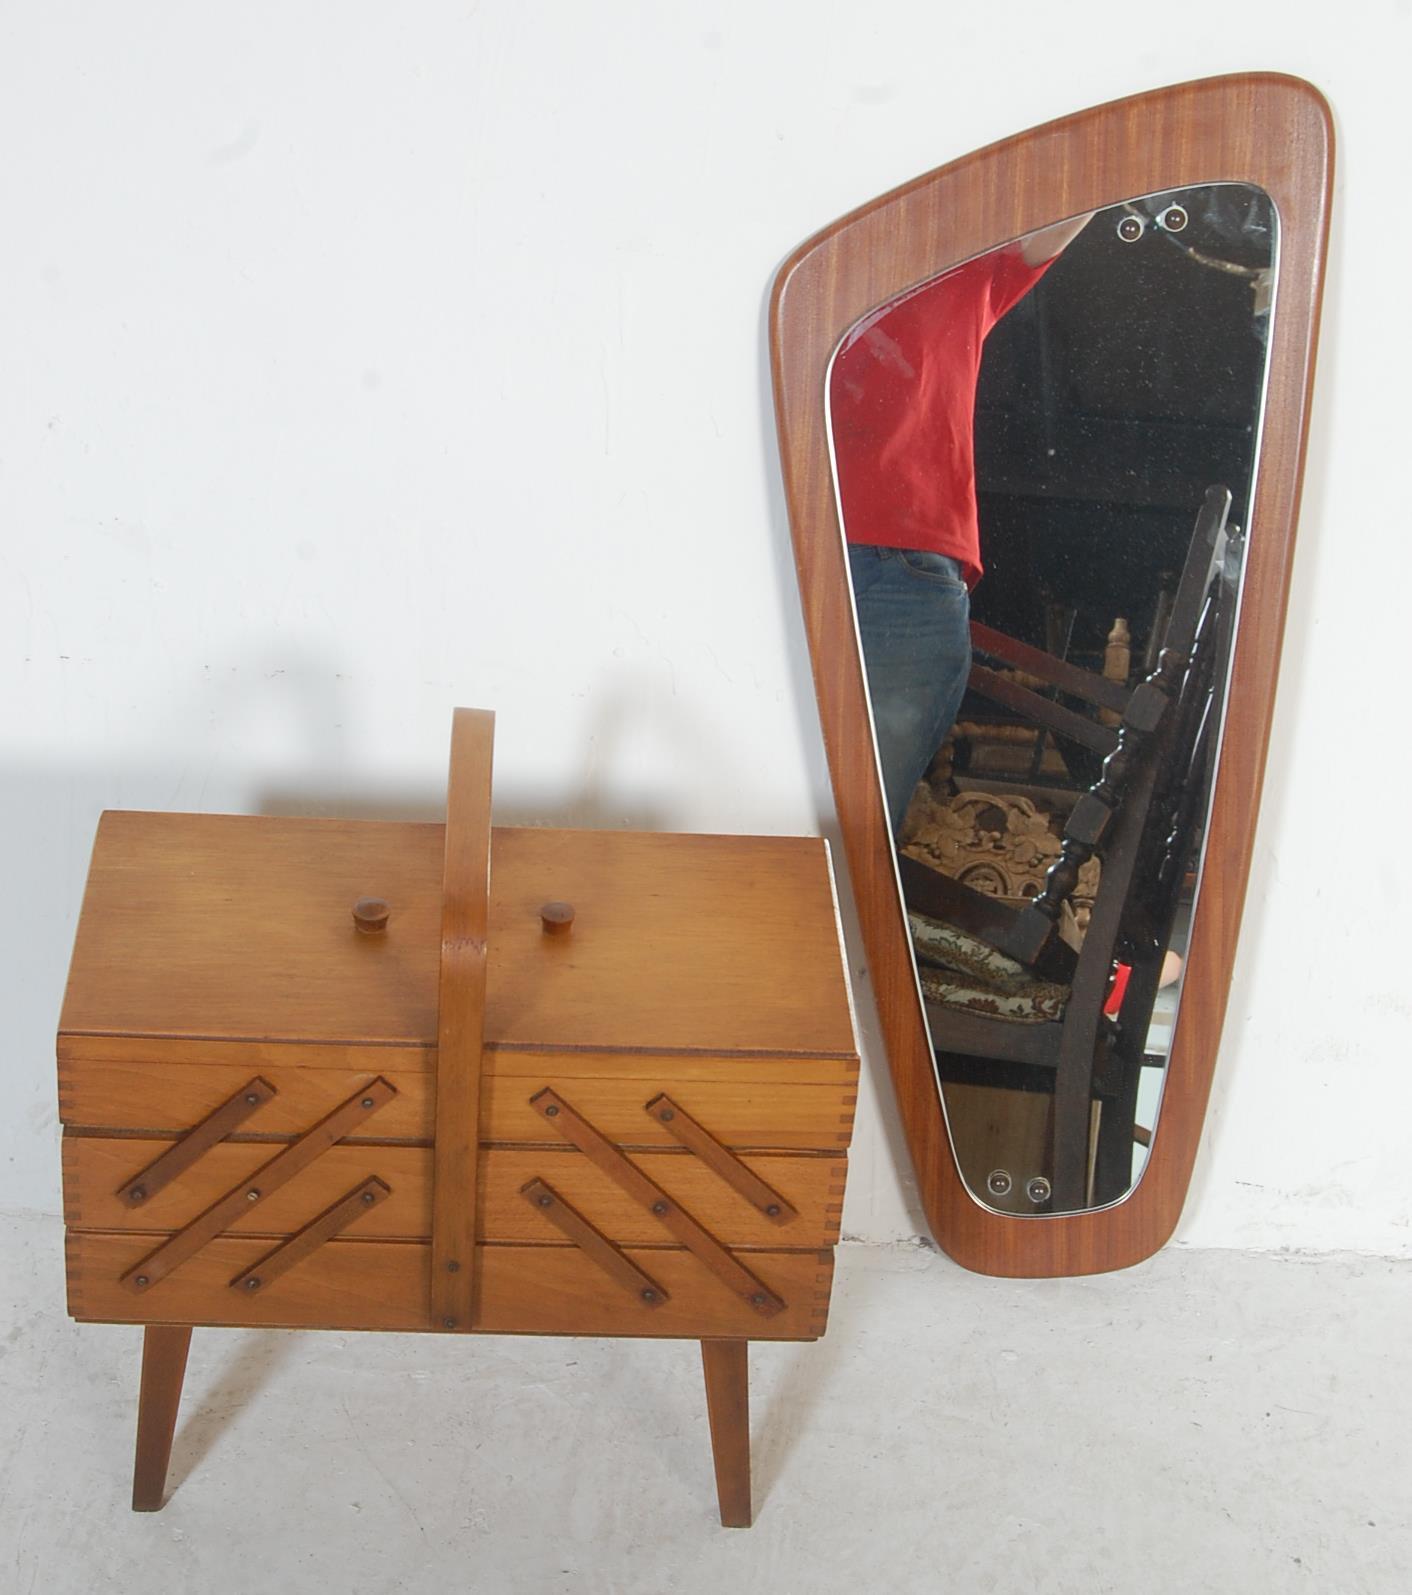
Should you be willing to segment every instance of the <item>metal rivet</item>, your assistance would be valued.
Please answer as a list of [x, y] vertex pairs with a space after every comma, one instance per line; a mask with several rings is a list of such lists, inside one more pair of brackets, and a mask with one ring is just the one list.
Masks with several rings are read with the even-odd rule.
[[254, 1202], [260, 1199], [261, 1193], [258, 1188], [252, 1188], [247, 1191], [246, 1196], [247, 1201]]
[[544, 1209], [552, 1205], [553, 1199], [549, 1194], [545, 1193], [537, 1196], [536, 1200], [538, 1205]]
[[375, 1106], [375, 1099], [371, 1097], [364, 1097], [359, 1104], [364, 1110], [371, 1109]]
[[763, 1293], [757, 1292], [748, 1297], [750, 1304], [757, 1307], [765, 1305], [767, 1298]]
[[376, 1199], [375, 1193], [371, 1191], [364, 1191], [361, 1195], [361, 1201], [365, 1204], [372, 1204]]
[[446, 1272], [453, 1274], [459, 1272], [461, 1266], [458, 1260], [450, 1260], [445, 1264]]
[[244, 1285], [247, 1290], [254, 1290], [259, 1288], [261, 1282], [258, 1277], [250, 1277], [245, 1280]]
[[557, 1116], [559, 1109], [557, 1105], [549, 1104], [544, 1110], [546, 1117], [552, 1117]]
[[669, 1204], [665, 1201], [659, 1200], [652, 1204], [651, 1211], [658, 1216], [666, 1214], [669, 1210]]
[[766, 1206], [764, 1210], [767, 1216], [776, 1217], [780, 1215], [781, 1209], [779, 1203], [771, 1203]]
[[443, 1327], [447, 1329], [454, 1329], [458, 1323], [453, 1317], [447, 1317], [443, 1319]]
[[129, 1200], [140, 1203], [145, 1200], [148, 1194], [144, 1186], [139, 1185], [132, 1188], [129, 1192]]
[[659, 1116], [663, 1122], [669, 1122], [673, 1120], [675, 1116], [674, 1110], [670, 1108], [664, 1108]]
[[136, 1275], [133, 1283], [138, 1287], [146, 1287], [150, 1282], [149, 1277], [145, 1275]]
[[655, 1289], [649, 1287], [643, 1289], [640, 1293], [643, 1300], [647, 1302], [653, 1302], [657, 1300], [658, 1294]]
[[261, 1100], [259, 1094], [253, 1092], [245, 1093], [244, 1101], [249, 1105], [257, 1105]]

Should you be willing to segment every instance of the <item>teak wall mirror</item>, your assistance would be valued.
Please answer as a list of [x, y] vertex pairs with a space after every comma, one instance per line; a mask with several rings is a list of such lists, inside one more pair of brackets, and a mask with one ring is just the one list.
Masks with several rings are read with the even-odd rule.
[[1008, 1277], [1075, 1274], [1125, 1267], [1154, 1253], [1173, 1232], [1189, 1184], [1220, 1038], [1261, 790], [1293, 552], [1328, 223], [1333, 148], [1327, 104], [1306, 82], [1249, 73], [1162, 89], [1056, 121], [951, 163], [851, 213], [796, 250], [776, 278], [770, 327], [779, 445], [821, 720], [892, 1076], [930, 1227], [943, 1249], [968, 1268]]

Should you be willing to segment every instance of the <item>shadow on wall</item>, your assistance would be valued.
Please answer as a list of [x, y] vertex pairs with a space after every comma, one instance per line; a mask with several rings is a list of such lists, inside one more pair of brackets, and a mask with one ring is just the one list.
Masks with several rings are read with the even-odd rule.
[[[725, 831], [782, 829], [759, 818], [760, 799], [775, 787], [768, 771], [755, 768], [728, 724], [698, 712], [667, 689], [660, 677], [645, 677], [632, 667], [613, 665], [574, 695], [588, 704], [548, 761], [539, 742], [546, 724], [562, 726], [564, 702], [557, 698], [542, 717], [533, 698], [506, 709], [472, 684], [447, 697], [442, 718], [429, 719], [424, 764], [440, 771], [450, 740], [451, 711], [455, 703], [497, 711], [493, 813], [497, 824], [602, 829]], [[411, 785], [382, 780], [364, 757], [355, 776], [341, 757], [332, 768], [319, 767], [308, 776], [285, 776], [257, 787], [256, 810], [268, 814], [439, 821], [444, 813], [445, 781], [442, 775]], [[552, 779], [524, 777], [521, 770], [550, 761], [564, 773]], [[735, 810], [719, 802], [722, 793], [739, 795]]]
[[[505, 773], [505, 751], [525, 731], [502, 712], [497, 718], [493, 805], [495, 824], [511, 826], [552, 826], [593, 829], [670, 830], [681, 808], [681, 779], [689, 780], [692, 767], [710, 768], [716, 781], [729, 768], [729, 779], [741, 779], [729, 746], [719, 742], [708, 725], [692, 723], [621, 679], [589, 695], [596, 709], [582, 738], [575, 773], [563, 781], [528, 781]], [[257, 787], [255, 813], [277, 815], [440, 822], [445, 814], [445, 782], [387, 783], [363, 767], [356, 780], [330, 781], [323, 770]], [[452, 704], [448, 701], [438, 759], [449, 749]], [[654, 771], [681, 771], [668, 788]]]

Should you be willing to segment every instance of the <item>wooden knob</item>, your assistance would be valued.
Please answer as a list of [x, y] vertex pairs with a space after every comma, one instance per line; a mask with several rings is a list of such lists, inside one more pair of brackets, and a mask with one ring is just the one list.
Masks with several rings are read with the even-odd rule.
[[385, 930], [390, 914], [390, 909], [387, 901], [377, 898], [365, 897], [357, 900], [354, 904], [352, 910], [353, 919], [358, 930], [365, 933], [376, 933]]
[[559, 901], [551, 901], [541, 906], [540, 913], [543, 931], [547, 934], [563, 934], [569, 931], [575, 916], [575, 910], [570, 903]]

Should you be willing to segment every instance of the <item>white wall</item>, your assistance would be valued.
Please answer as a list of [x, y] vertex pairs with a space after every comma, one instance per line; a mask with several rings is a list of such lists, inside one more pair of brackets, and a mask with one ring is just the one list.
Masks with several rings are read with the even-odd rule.
[[[458, 701], [497, 708], [499, 818], [782, 832], [834, 830], [773, 453], [763, 313], [773, 268], [800, 239], [862, 200], [994, 138], [1094, 102], [1212, 72], [1274, 67], [1315, 80], [1339, 115], [1341, 178], [1310, 474], [1265, 813], [1210, 1129], [1182, 1233], [1188, 1243], [1409, 1252], [1409, 985], [1397, 906], [1407, 902], [1405, 715], [1367, 681], [1406, 682], [1405, 402], [1409, 236], [1403, 108], [1412, 19], [1403, 4], [1212, 3], [1039, 5], [678, 3], [123, 4], [12, 0], [0, 22], [0, 213], [6, 221], [0, 381], [0, 796], [4, 855], [0, 1000], [7, 1046], [1, 1202], [54, 1210], [59, 1196], [51, 1041], [92, 827], [100, 807], [432, 814], [443, 790], [448, 708]], [[849, 1228], [878, 1240], [915, 1232], [866, 980], [858, 980], [870, 1078], [855, 1146]], [[1312, 845], [1335, 823], [1338, 857]]]

